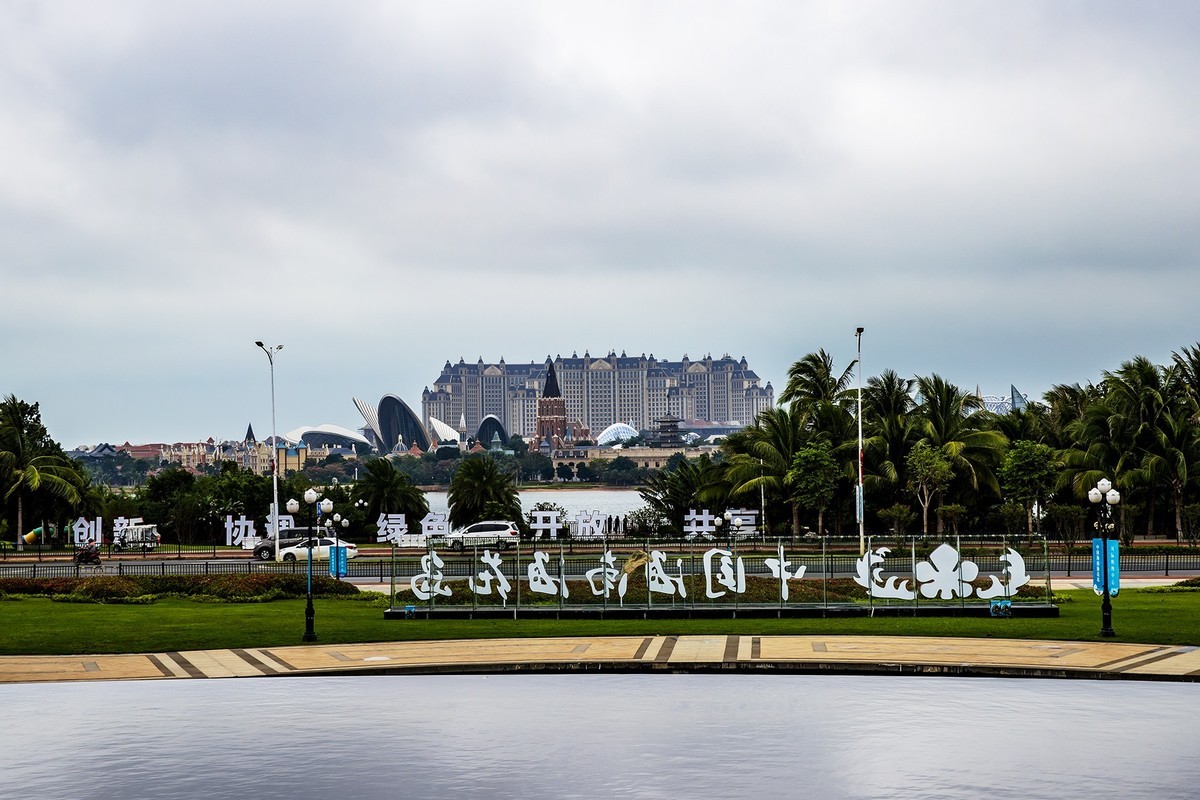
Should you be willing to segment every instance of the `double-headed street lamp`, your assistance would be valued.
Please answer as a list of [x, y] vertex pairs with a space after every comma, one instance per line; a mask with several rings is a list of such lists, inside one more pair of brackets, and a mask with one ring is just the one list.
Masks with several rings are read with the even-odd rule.
[[1115, 636], [1111, 620], [1112, 614], [1108, 544], [1114, 525], [1112, 521], [1112, 507], [1120, 503], [1120, 494], [1105, 477], [1099, 481], [1095, 487], [1089, 490], [1088, 497], [1091, 503], [1098, 505], [1098, 517], [1095, 526], [1100, 535], [1100, 552], [1092, 557], [1098, 558], [1103, 562], [1102, 571], [1102, 627], [1099, 635], [1106, 637]]
[[274, 357], [283, 347], [282, 343], [268, 348], [261, 340], [254, 343], [267, 354], [270, 366], [272, 415], [272, 447], [270, 461], [272, 472], [273, 495], [272, 518], [272, 528], [275, 541], [275, 560], [279, 561], [279, 541], [280, 537], [279, 522], [279, 503], [277, 450], [275, 403], [274, 364]]
[[[310, 509], [310, 523], [307, 540], [308, 558], [306, 603], [305, 618], [305, 632], [303, 636], [303, 641], [312, 642], [317, 640], [314, 627], [315, 611], [313, 603], [312, 582], [313, 542], [319, 531], [316, 521], [318, 506], [320, 511], [323, 515], [328, 515], [333, 509], [333, 502], [326, 497], [318, 503], [318, 493], [310, 487], [304, 494], [304, 500]], [[300, 504], [294, 498], [287, 501], [287, 510], [293, 515], [299, 512]]]

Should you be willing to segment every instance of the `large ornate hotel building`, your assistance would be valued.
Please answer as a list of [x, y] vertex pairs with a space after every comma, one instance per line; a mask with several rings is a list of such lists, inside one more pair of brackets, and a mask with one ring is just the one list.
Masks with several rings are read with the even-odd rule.
[[547, 358], [544, 363], [510, 364], [501, 359], [498, 363], [447, 362], [432, 387], [422, 393], [422, 418], [447, 421], [473, 433], [487, 416], [495, 416], [509, 433], [531, 439], [537, 434], [539, 402], [552, 361], [565, 407], [566, 418], [596, 433], [615, 423], [625, 423], [640, 431], [652, 429], [656, 420], [670, 415], [685, 420], [748, 424], [774, 404], [774, 392], [769, 382], [764, 387], [743, 356], [739, 361], [726, 355], [716, 359], [709, 356], [693, 361], [685, 355], [680, 361], [657, 360], [652, 354], [631, 357], [613, 352], [599, 358], [586, 353], [581, 356]]

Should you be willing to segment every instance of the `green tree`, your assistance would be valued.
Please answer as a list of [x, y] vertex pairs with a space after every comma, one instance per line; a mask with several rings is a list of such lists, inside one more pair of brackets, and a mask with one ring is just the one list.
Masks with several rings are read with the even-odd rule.
[[896, 537], [903, 537], [908, 527], [915, 519], [916, 515], [907, 504], [897, 503], [879, 512], [878, 516], [891, 526]]
[[409, 526], [418, 525], [429, 511], [428, 501], [425, 494], [410, 482], [406, 475], [397, 470], [389, 458], [376, 458], [366, 463], [352, 492], [353, 501], [362, 500], [366, 501], [366, 521], [373, 523], [382, 514], [404, 514]]
[[950, 483], [954, 475], [953, 468], [948, 458], [939, 450], [932, 449], [925, 441], [920, 441], [911, 449], [906, 460], [909, 485], [922, 508], [922, 535], [928, 535], [928, 513], [931, 503]]
[[491, 519], [514, 521], [523, 524], [523, 519], [518, 492], [512, 476], [501, 470], [494, 459], [489, 454], [480, 454], [463, 458], [452, 477], [448, 493], [449, 521], [452, 527], [459, 528], [481, 521]]
[[83, 479], [62, 451], [61, 447], [51, 439], [41, 420], [38, 403], [28, 404], [9, 394], [0, 403], [0, 492], [6, 503], [13, 502], [16, 508], [16, 540], [18, 548], [22, 547], [25, 530], [24, 513], [26, 500], [40, 495], [70, 504], [79, 502], [79, 487]]
[[839, 480], [844, 476], [833, 456], [832, 448], [826, 441], [818, 440], [810, 444], [802, 447], [796, 455], [787, 480], [798, 503], [803, 507], [818, 512], [817, 530], [821, 535], [825, 535], [824, 512], [834, 497]]
[[1018, 440], [1011, 443], [999, 471], [1001, 483], [1008, 498], [1022, 503], [1026, 509], [1026, 522], [1027, 532], [1031, 533], [1035, 530], [1033, 507], [1052, 492], [1060, 471], [1060, 465], [1052, 448], [1048, 445], [1028, 440]]

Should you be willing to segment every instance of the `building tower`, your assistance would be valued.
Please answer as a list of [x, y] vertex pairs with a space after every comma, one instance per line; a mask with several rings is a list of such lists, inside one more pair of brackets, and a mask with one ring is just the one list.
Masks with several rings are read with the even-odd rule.
[[537, 401], [537, 412], [536, 433], [538, 447], [548, 439], [552, 446], [560, 446], [567, 434], [566, 404], [558, 383], [553, 361], [548, 360], [547, 374], [541, 397]]

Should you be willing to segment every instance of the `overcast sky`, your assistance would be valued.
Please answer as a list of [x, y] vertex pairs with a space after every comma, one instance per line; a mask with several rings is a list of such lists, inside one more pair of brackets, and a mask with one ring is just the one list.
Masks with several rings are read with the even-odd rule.
[[890, 367], [905, 375], [938, 373], [968, 389], [1003, 395], [1011, 384], [1034, 398], [1056, 383], [1088, 382], [1139, 353], [1159, 363], [1200, 339], [1200, 4], [1040, 2], [392, 2], [0, 2], [0, 392], [41, 403], [44, 422], [63, 445], [240, 438], [249, 422], [261, 438], [271, 433], [270, 371], [254, 340], [285, 344], [275, 370], [279, 434], [303, 424], [362, 425], [351, 398], [398, 393], [415, 408], [446, 360], [540, 361], [557, 354], [741, 355], [780, 391], [790, 362], [823, 347], [843, 366], [855, 356], [854, 328], [861, 325], [865, 375]]

